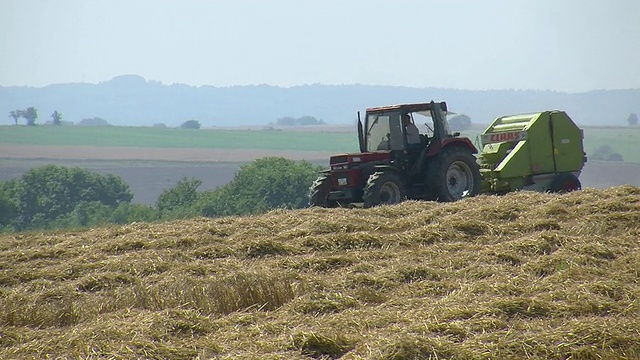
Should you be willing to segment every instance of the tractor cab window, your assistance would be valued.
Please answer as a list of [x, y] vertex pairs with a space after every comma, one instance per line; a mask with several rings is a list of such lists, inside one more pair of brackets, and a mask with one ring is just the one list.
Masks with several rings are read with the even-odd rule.
[[450, 113], [446, 112], [445, 114], [444, 112], [444, 130], [446, 135], [451, 136], [452, 134], [448, 119], [456, 115], [455, 113]]
[[434, 127], [432, 119], [430, 112], [416, 112], [411, 114], [418, 129], [421, 135], [431, 138], [434, 136]]
[[400, 112], [389, 112], [387, 113], [372, 113], [367, 115], [365, 126], [367, 144], [366, 142], [367, 151], [390, 150], [404, 150], [404, 144], [400, 120]]
[[[421, 111], [412, 113], [415, 123], [419, 130], [421, 134], [425, 135], [426, 137], [431, 138], [434, 136], [435, 126], [433, 122], [433, 117], [430, 111]], [[444, 117], [442, 127], [443, 125], [444, 134], [450, 136], [451, 132], [448, 121], [448, 118], [456, 114], [443, 113], [442, 114]]]

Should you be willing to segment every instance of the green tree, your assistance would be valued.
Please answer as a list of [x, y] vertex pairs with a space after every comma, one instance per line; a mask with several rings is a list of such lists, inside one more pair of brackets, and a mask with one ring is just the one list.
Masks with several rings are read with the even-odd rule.
[[16, 126], [18, 124], [18, 120], [21, 116], [21, 110], [14, 110], [9, 112], [9, 117], [13, 119]]
[[316, 177], [318, 172], [322, 168], [305, 161], [297, 162], [279, 157], [264, 157], [241, 167], [232, 182], [214, 191], [203, 195], [200, 202], [202, 214], [206, 216], [238, 215], [262, 213], [275, 208], [301, 208], [306, 207], [308, 200], [308, 190], [310, 185]]
[[229, 216], [238, 214], [235, 204], [235, 198], [231, 184], [231, 183], [213, 190], [203, 192], [200, 196], [196, 206], [198, 213], [203, 216], [212, 217]]
[[21, 116], [24, 117], [27, 122], [26, 126], [33, 126], [37, 125], [36, 122], [38, 116], [37, 111], [38, 110], [33, 107], [29, 107], [21, 113]]
[[140, 204], [120, 203], [116, 209], [111, 214], [109, 218], [109, 222], [120, 224], [127, 224], [135, 222], [151, 222], [159, 219], [159, 215], [157, 210], [150, 206]]
[[296, 125], [296, 119], [292, 117], [288, 116], [280, 118], [279, 117], [276, 121], [276, 125], [283, 126], [291, 126]]
[[203, 181], [196, 179], [189, 180], [185, 177], [178, 182], [175, 187], [164, 191], [158, 198], [156, 203], [156, 207], [160, 214], [165, 216], [170, 213], [177, 216], [177, 212], [187, 215], [191, 213], [190, 209], [195, 205], [198, 198], [198, 194], [197, 190]]
[[16, 215], [16, 207], [7, 194], [7, 192], [3, 183], [0, 183], [0, 230], [4, 226], [9, 225], [14, 219]]
[[639, 122], [639, 119], [637, 114], [633, 113], [631, 113], [627, 119], [627, 123], [628, 122], [630, 126], [637, 126]]
[[322, 120], [319, 120], [312, 116], [303, 116], [299, 118], [296, 121], [298, 125], [321, 125], [326, 123]]
[[48, 165], [43, 167], [31, 169], [20, 178], [9, 181], [5, 186], [5, 194], [16, 204], [16, 215], [13, 222], [14, 226], [17, 230], [44, 227], [50, 222], [65, 216], [74, 211], [79, 204], [97, 202], [114, 209], [122, 202], [130, 202], [133, 196], [130, 191], [128, 185], [119, 177], [112, 175], [99, 175], [79, 167], [65, 167], [53, 165]]
[[93, 118], [86, 118], [79, 121], [77, 125], [82, 126], [110, 126], [110, 124], [106, 120], [99, 117], [95, 117]]
[[463, 114], [459, 114], [452, 117], [448, 119], [449, 124], [452, 131], [462, 131], [467, 130], [471, 128], [472, 124], [471, 120], [469, 116]]
[[194, 120], [187, 120], [180, 125], [181, 128], [186, 129], [200, 129], [201, 125], [198, 121]]
[[54, 111], [51, 116], [52, 118], [52, 124], [56, 126], [58, 126], [62, 125], [62, 114], [57, 111]]
[[277, 119], [275, 125], [283, 126], [308, 125], [318, 125], [325, 124], [325, 122], [321, 120], [316, 119], [315, 117], [306, 115], [298, 118], [297, 119], [290, 116], [282, 117]]
[[105, 205], [98, 201], [87, 202], [83, 201], [78, 203], [72, 211], [46, 223], [39, 226], [42, 227], [51, 229], [64, 228], [71, 228], [86, 227], [103, 226], [109, 223], [109, 219], [114, 211], [112, 207]]

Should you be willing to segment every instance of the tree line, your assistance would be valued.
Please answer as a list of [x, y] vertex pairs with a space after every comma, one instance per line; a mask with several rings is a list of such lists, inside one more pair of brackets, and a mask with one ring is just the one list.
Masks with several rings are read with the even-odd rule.
[[[34, 107], [29, 107], [25, 109], [19, 109], [10, 111], [8, 116], [13, 119], [15, 125], [18, 125], [19, 119], [24, 118], [27, 126], [34, 126], [38, 125], [36, 122], [38, 118], [38, 110]], [[86, 118], [81, 120], [77, 125], [88, 126], [111, 126], [107, 121], [99, 117], [92, 118]], [[56, 110], [51, 115], [51, 121], [46, 123], [56, 126], [60, 126], [63, 125], [62, 115], [63, 114]], [[191, 119], [184, 122], [180, 125], [180, 128], [187, 129], [200, 129], [201, 125], [199, 121]], [[166, 127], [166, 125], [162, 123], [154, 124], [154, 127]], [[64, 124], [69, 124], [73, 125], [73, 122], [64, 122]]]
[[[9, 117], [13, 119], [15, 125], [18, 125], [18, 121], [20, 118], [24, 118], [27, 126], [35, 126], [37, 125], [36, 121], [38, 117], [38, 110], [32, 106], [25, 109], [21, 109], [13, 110], [9, 112]], [[62, 126], [62, 114], [56, 110], [51, 115], [51, 124], [57, 126]]]
[[65, 229], [137, 222], [161, 221], [202, 216], [210, 217], [257, 214], [278, 208], [296, 209], [307, 206], [308, 188], [321, 168], [306, 161], [299, 162], [277, 157], [266, 157], [242, 166], [231, 182], [214, 190], [198, 191], [201, 180], [183, 178], [172, 188], [164, 191], [153, 206], [131, 203], [133, 196], [128, 185], [120, 177], [93, 173], [83, 168], [48, 165], [30, 170], [18, 178], [0, 183], [0, 231], [8, 232], [47, 229]]

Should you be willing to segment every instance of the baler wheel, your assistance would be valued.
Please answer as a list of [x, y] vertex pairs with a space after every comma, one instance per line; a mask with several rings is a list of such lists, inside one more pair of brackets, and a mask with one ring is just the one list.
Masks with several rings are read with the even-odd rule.
[[581, 184], [578, 178], [574, 174], [570, 173], [561, 173], [556, 175], [551, 184], [549, 190], [550, 192], [559, 193], [565, 193], [574, 191], [581, 190]]

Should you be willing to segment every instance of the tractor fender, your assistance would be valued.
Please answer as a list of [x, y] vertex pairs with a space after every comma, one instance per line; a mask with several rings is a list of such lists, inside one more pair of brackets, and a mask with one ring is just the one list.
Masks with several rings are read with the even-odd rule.
[[375, 173], [378, 172], [392, 172], [404, 179], [404, 177], [401, 171], [396, 167], [392, 165], [384, 164], [380, 164], [373, 166], [371, 170], [372, 170], [371, 173], [367, 174], [366, 178], [364, 179], [365, 183], [367, 182], [369, 177]]
[[399, 170], [394, 166], [386, 164], [378, 164], [373, 167], [373, 171], [375, 172], [378, 171], [392, 171], [398, 173], [399, 173]]
[[[429, 157], [436, 155], [445, 148], [457, 146], [458, 147], [462, 147], [467, 149], [473, 154], [477, 154], [478, 152], [477, 148], [473, 144], [470, 139], [466, 138], [448, 138], [443, 140], [439, 146], [434, 146], [430, 147], [426, 155]], [[433, 145], [438, 145], [437, 143]]]

